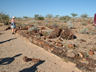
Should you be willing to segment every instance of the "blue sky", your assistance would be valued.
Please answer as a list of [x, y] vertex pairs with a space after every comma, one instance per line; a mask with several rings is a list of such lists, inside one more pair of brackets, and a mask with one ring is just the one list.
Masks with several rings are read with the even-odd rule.
[[19, 17], [26, 16], [32, 17], [36, 14], [39, 14], [45, 16], [48, 14], [57, 15], [63, 16], [66, 15], [70, 15], [72, 13], [77, 13], [78, 15], [85, 14], [85, 13], [89, 15], [90, 16], [94, 16], [94, 13], [96, 13], [96, 0], [0, 0], [0, 12], [3, 12], [9, 14], [11, 16], [15, 16]]

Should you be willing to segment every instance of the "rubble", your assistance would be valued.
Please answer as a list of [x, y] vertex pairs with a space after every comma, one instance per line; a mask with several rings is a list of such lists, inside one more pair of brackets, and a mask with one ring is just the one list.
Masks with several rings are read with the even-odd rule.
[[59, 37], [62, 31], [62, 29], [56, 28], [52, 31], [54, 32], [51, 32], [50, 36], [49, 34], [49, 38], [55, 38]]
[[60, 37], [67, 40], [76, 39], [76, 37], [72, 32], [70, 29], [66, 29], [62, 31], [60, 35]]

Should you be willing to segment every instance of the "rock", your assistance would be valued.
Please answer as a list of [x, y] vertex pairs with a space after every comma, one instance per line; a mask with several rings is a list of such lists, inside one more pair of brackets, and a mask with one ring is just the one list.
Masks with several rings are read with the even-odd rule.
[[88, 54], [92, 56], [94, 55], [94, 51], [90, 50], [89, 50]]
[[68, 48], [72, 48], [72, 49], [76, 47], [76, 45], [74, 44], [68, 44]]
[[80, 58], [84, 58], [84, 54], [82, 52], [78, 52], [77, 57]]
[[94, 51], [95, 56], [96, 55], [96, 51]]
[[70, 29], [66, 29], [62, 31], [60, 35], [60, 37], [67, 40], [76, 39], [76, 37], [72, 32]]
[[75, 54], [72, 52], [67, 52], [67, 56], [73, 58], [75, 57]]
[[57, 41], [56, 46], [61, 47], [63, 47], [63, 44], [59, 42], [58, 43]]
[[32, 59], [27, 57], [28, 56], [24, 56], [23, 59], [26, 63], [27, 62], [32, 61]]
[[79, 39], [81, 40], [80, 41], [85, 42], [87, 41], [83, 39]]
[[39, 59], [33, 58], [29, 58], [26, 56], [24, 56], [23, 59], [25, 62], [29, 62], [30, 61], [35, 62], [39, 62], [41, 60]]
[[52, 38], [56, 38], [60, 36], [62, 29], [56, 28], [50, 33], [51, 34], [47, 37]]

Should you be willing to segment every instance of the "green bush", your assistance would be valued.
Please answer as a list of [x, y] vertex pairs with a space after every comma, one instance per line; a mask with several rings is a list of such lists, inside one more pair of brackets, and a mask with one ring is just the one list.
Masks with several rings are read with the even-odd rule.
[[82, 34], [89, 34], [89, 29], [88, 28], [84, 28], [79, 32]]
[[37, 14], [34, 16], [35, 20], [44, 20], [44, 17], [40, 15]]
[[73, 23], [71, 22], [73, 21], [69, 21], [68, 20], [67, 25], [69, 29], [73, 29], [74, 27]]
[[34, 31], [38, 31], [39, 30], [38, 27], [34, 26], [30, 28], [29, 27], [28, 32]]
[[76, 17], [78, 15], [75, 13], [71, 13], [72, 17]]
[[0, 23], [4, 23], [4, 25], [8, 25], [9, 23], [9, 18], [10, 20], [9, 15], [2, 13], [0, 13]]
[[46, 18], [50, 18], [48, 19], [53, 18], [53, 15], [52, 14], [48, 14], [47, 16], [46, 14]]
[[64, 22], [66, 22], [70, 20], [72, 18], [68, 16], [64, 16], [59, 18], [61, 19], [59, 20], [64, 20]]

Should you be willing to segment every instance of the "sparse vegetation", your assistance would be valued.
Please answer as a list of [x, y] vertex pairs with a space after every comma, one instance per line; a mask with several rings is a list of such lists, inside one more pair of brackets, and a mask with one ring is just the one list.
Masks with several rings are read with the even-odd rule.
[[87, 14], [83, 14], [82, 13], [81, 18], [88, 18], [88, 15]]
[[73, 29], [74, 27], [73, 23], [71, 22], [73, 21], [69, 21], [68, 20], [67, 25], [69, 29]]
[[78, 15], [75, 13], [71, 13], [72, 17], [76, 17]]
[[89, 29], [88, 28], [84, 28], [79, 32], [82, 34], [88, 34], [89, 33]]
[[4, 23], [4, 25], [8, 25], [9, 23], [9, 18], [10, 20], [9, 15], [2, 13], [0, 13], [0, 23]]
[[65, 23], [71, 19], [72, 18], [68, 16], [67, 16], [60, 17], [60, 20], [64, 20]]
[[37, 20], [44, 20], [44, 17], [40, 15], [37, 14], [33, 17]]
[[49, 19], [53, 17], [53, 15], [52, 14], [48, 14], [47, 16], [46, 14], [46, 18], [50, 18]]
[[[96, 37], [96, 29], [94, 29], [95, 27], [91, 24], [93, 24], [92, 21], [93, 23], [93, 18], [88, 17], [88, 15], [87, 14], [83, 14], [79, 17], [75, 17], [78, 15], [74, 13], [72, 13], [72, 17], [68, 16], [62, 16], [58, 18], [58, 16], [54, 17], [51, 15], [47, 16], [47, 19], [45, 16], [45, 18], [40, 15], [36, 14], [34, 17], [34, 19], [29, 19], [25, 17], [25, 20], [21, 19], [20, 20], [20, 21], [18, 20], [19, 25], [17, 26], [21, 27], [21, 31], [20, 29], [21, 35], [24, 35], [25, 37], [29, 37], [33, 39], [30, 39], [32, 43], [36, 44], [36, 45], [40, 46], [46, 50], [47, 50], [52, 53], [58, 55], [56, 56], [61, 56], [59, 57], [64, 58], [77, 64], [76, 65], [76, 66], [83, 71], [83, 70], [87, 70], [85, 72], [89, 71], [86, 69], [89, 69], [94, 72], [94, 66], [95, 68], [94, 64], [95, 64], [94, 60], [95, 60], [94, 56], [96, 56], [96, 54], [94, 54], [95, 50], [95, 49], [91, 51], [90, 50], [90, 49], [95, 48], [96, 44], [94, 40]], [[24, 22], [24, 21], [28, 24], [23, 24]], [[90, 58], [92, 61], [94, 62], [90, 62]], [[22, 26], [21, 24], [22, 22]], [[86, 60], [83, 60], [84, 59]], [[91, 66], [88, 66], [89, 65]]]

